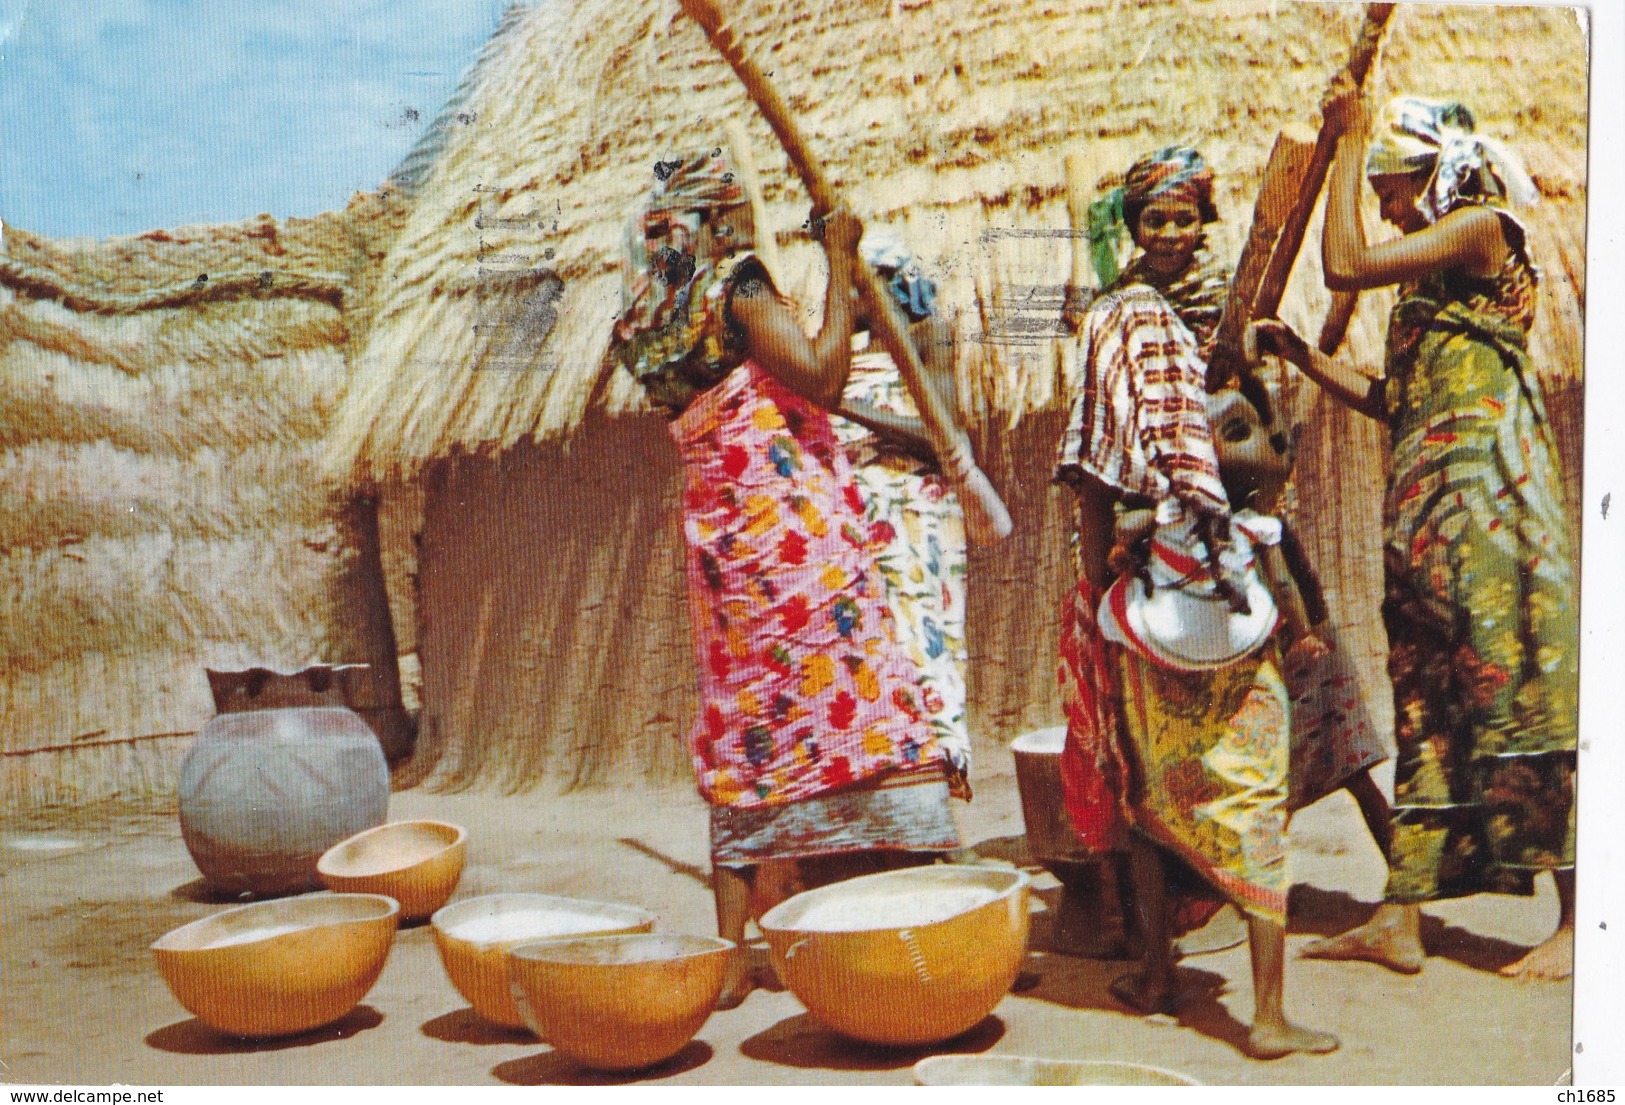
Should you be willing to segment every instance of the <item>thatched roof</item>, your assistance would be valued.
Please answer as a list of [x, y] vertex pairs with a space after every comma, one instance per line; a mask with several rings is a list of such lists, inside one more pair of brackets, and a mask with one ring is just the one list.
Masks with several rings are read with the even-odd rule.
[[[1069, 3], [1017, 0], [990, 11], [970, 0], [793, 0], [734, 4], [736, 29], [779, 86], [837, 185], [869, 222], [896, 224], [944, 278], [943, 300], [960, 313], [962, 401], [980, 419], [1010, 420], [1056, 403], [1064, 381], [1050, 330], [1056, 303], [1031, 291], [1060, 284], [1069, 268], [1062, 154], [1081, 148], [1107, 173], [1159, 142], [1200, 141], [1220, 175], [1218, 248], [1235, 255], [1274, 132], [1312, 123], [1320, 90], [1345, 57], [1362, 15], [1360, 5], [1217, 0]], [[458, 93], [456, 114], [411, 161], [412, 215], [381, 270], [377, 318], [337, 425], [331, 465], [410, 473], [435, 456], [565, 435], [594, 404], [614, 414], [642, 402], [625, 377], [600, 371], [609, 325], [618, 309], [621, 230], [659, 156], [723, 140], [724, 123], [739, 119], [751, 137], [784, 260], [780, 283], [805, 302], [818, 302], [822, 277], [816, 248], [799, 233], [806, 197], [732, 73], [670, 0], [545, 2], [512, 12]], [[1586, 44], [1574, 13], [1563, 9], [1401, 6], [1392, 23], [1373, 91], [1459, 96], [1473, 105], [1486, 129], [1521, 149], [1549, 201], [1533, 215], [1536, 254], [1550, 276], [1537, 345], [1550, 372], [1579, 374], [1585, 188]], [[1313, 329], [1325, 300], [1312, 241], [1283, 313]], [[1350, 356], [1378, 363], [1384, 298], [1374, 294], [1354, 324]]]
[[350, 211], [278, 223], [265, 216], [236, 225], [190, 228], [103, 241], [46, 239], [7, 227], [0, 257], [0, 654], [0, 789], [9, 799], [80, 798], [153, 784], [154, 761], [131, 752], [134, 740], [179, 741], [213, 712], [202, 668], [358, 658], [348, 492], [319, 477], [315, 461], [348, 379], [347, 355], [356, 323], [343, 307], [368, 299], [370, 275], [399, 206], [384, 196], [359, 197]]

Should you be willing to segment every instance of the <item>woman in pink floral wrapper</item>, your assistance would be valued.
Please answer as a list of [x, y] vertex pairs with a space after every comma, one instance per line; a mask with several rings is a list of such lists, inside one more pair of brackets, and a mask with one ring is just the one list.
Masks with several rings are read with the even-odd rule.
[[[657, 182], [632, 228], [625, 309], [616, 325], [611, 351], [668, 414], [685, 471], [683, 505], [691, 620], [699, 672], [700, 712], [688, 741], [700, 791], [710, 805], [713, 878], [720, 935], [742, 943], [759, 864], [870, 850], [939, 852], [959, 846], [941, 755], [926, 719], [900, 706], [915, 690], [917, 675], [899, 646], [876, 573], [870, 534], [848, 460], [832, 432], [829, 411], [838, 403], [849, 372], [855, 251], [862, 227], [841, 209], [820, 224], [830, 269], [821, 331], [810, 341], [753, 250], [754, 228], [744, 192], [718, 151], [657, 165]], [[740, 1003], [753, 984], [745, 955], [737, 955], [720, 1004]]]

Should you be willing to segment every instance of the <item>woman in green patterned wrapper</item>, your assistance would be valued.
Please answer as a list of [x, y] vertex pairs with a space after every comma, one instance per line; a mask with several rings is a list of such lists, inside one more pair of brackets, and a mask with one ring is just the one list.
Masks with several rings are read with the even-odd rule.
[[1504, 208], [1538, 198], [1530, 178], [1507, 150], [1473, 132], [1473, 117], [1462, 105], [1402, 97], [1383, 110], [1364, 165], [1385, 219], [1405, 232], [1398, 240], [1368, 244], [1359, 208], [1361, 146], [1369, 125], [1357, 91], [1346, 80], [1335, 87], [1324, 105], [1326, 120], [1342, 134], [1329, 190], [1323, 245], [1326, 283], [1336, 291], [1399, 285], [1399, 300], [1391, 316], [1385, 377], [1374, 379], [1340, 368], [1277, 322], [1259, 326], [1260, 347], [1294, 362], [1341, 402], [1390, 426], [1392, 467], [1384, 509], [1385, 603], [1398, 749], [1389, 879], [1384, 902], [1367, 924], [1304, 950], [1312, 957], [1368, 960], [1411, 974], [1424, 965], [1420, 903], [1480, 892], [1529, 893], [1535, 872], [1553, 870], [1562, 906], [1556, 934], [1502, 973], [1529, 978], [1563, 979], [1573, 971], [1573, 805], [1577, 734], [1578, 596], [1558, 476], [1558, 462], [1527, 343], [1538, 287], [1523, 228]]

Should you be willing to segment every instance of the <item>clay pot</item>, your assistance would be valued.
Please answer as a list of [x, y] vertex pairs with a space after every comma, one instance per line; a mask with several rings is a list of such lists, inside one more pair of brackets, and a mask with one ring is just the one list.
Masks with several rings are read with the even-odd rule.
[[529, 893], [501, 893], [466, 899], [441, 908], [431, 918], [432, 933], [444, 966], [453, 985], [483, 1019], [502, 1028], [523, 1029], [528, 1026], [514, 1000], [507, 962], [510, 948], [547, 939], [609, 934], [648, 933], [656, 919], [653, 913], [637, 907]]
[[1067, 728], [1060, 726], [1024, 733], [1011, 743], [1010, 749], [1015, 762], [1016, 776], [1028, 846], [1034, 859], [1048, 867], [1053, 863], [1087, 863], [1096, 858], [1079, 843], [1066, 810], [1060, 762]]
[[546, 941], [514, 947], [508, 959], [510, 977], [524, 1017], [539, 1038], [584, 1067], [611, 1071], [640, 1069], [668, 1060], [690, 1042], [715, 1009], [734, 944], [722, 938], [664, 934], [632, 934]]
[[180, 820], [184, 841], [208, 884], [223, 893], [267, 896], [299, 892], [320, 886], [315, 865], [323, 852], [345, 838], [382, 823], [387, 813], [389, 774], [376, 736], [356, 714], [342, 707], [324, 706], [222, 713], [205, 724], [182, 767], [179, 788]]
[[308, 1031], [344, 1017], [359, 1003], [379, 977], [397, 928], [398, 904], [391, 898], [375, 895], [320, 895], [234, 907], [173, 930], [150, 946], [164, 979], [181, 1005], [213, 1029], [234, 1036], [273, 1037]]
[[333, 891], [389, 895], [400, 903], [402, 922], [424, 920], [446, 903], [460, 879], [465, 860], [467, 832], [455, 824], [425, 819], [391, 823], [361, 832], [333, 846], [321, 856], [316, 867], [323, 882]]
[[768, 912], [760, 922], [780, 978], [816, 1019], [843, 1035], [869, 1043], [910, 1046], [941, 1042], [963, 1033], [984, 1019], [1011, 988], [1024, 958], [1029, 927], [1027, 874], [1010, 868], [938, 864], [860, 877], [800, 894]]

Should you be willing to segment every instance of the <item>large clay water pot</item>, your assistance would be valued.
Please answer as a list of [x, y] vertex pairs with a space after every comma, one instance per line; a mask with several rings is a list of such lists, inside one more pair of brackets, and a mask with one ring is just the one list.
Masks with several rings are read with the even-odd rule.
[[390, 776], [376, 735], [354, 711], [333, 705], [221, 713], [204, 725], [182, 768], [179, 786], [180, 822], [185, 843], [209, 886], [226, 894], [267, 896], [299, 892], [318, 886], [317, 861], [329, 847], [361, 831], [385, 822]]

